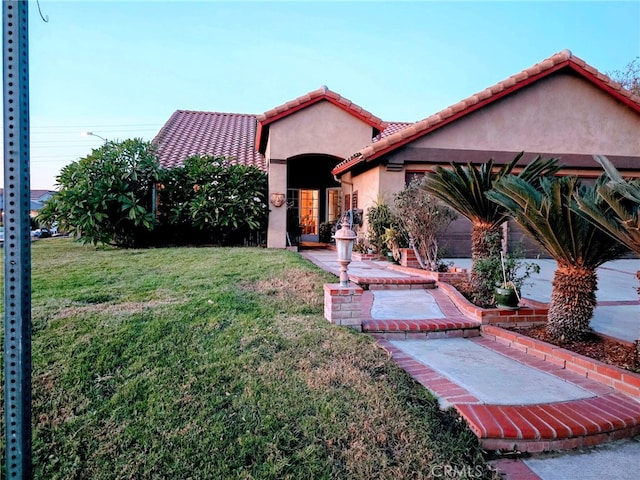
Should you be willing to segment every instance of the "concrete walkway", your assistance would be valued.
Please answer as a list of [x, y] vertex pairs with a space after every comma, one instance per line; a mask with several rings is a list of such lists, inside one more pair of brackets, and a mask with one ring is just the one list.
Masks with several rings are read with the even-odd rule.
[[[537, 479], [548, 480], [581, 478], [636, 478], [640, 467], [640, 400], [620, 392], [559, 365], [551, 363], [486, 337], [476, 335], [480, 326], [463, 316], [440, 290], [411, 290], [395, 289], [366, 291], [363, 312], [368, 324], [383, 323], [408, 331], [436, 329], [434, 340], [420, 339], [394, 340], [378, 334], [378, 342], [388, 350], [398, 364], [437, 396], [443, 407], [453, 406], [467, 422], [486, 449], [510, 451], [516, 444], [520, 451], [534, 452], [533, 456], [523, 461], [503, 460], [495, 465], [509, 479]], [[640, 338], [640, 311], [635, 273], [640, 269], [640, 260], [623, 260], [605, 264], [599, 271], [598, 305], [592, 325], [599, 332], [629, 341]], [[370, 283], [375, 279], [385, 282], [418, 282], [412, 275], [392, 269], [387, 261], [354, 261], [349, 268], [351, 281]], [[542, 302], [549, 302], [555, 262], [551, 260], [536, 260], [541, 266], [541, 272], [523, 291], [524, 296]], [[311, 250], [300, 252], [305, 257], [331, 273], [339, 272], [335, 251]], [[633, 437], [618, 443], [611, 443], [595, 448], [586, 446], [622, 437]], [[454, 259], [456, 266], [467, 268], [471, 262], [467, 259]], [[562, 455], [537, 452], [575, 449]]]

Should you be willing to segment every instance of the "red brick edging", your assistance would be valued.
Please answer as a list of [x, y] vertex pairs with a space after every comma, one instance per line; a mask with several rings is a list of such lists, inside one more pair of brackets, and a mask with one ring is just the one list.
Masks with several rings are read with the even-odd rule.
[[575, 353], [569, 350], [523, 335], [491, 325], [483, 325], [481, 328], [483, 337], [491, 339], [576, 373], [640, 400], [640, 375]]
[[640, 434], [640, 404], [627, 396], [599, 383], [580, 376], [556, 364], [549, 363], [545, 369], [544, 361], [494, 339], [481, 338], [475, 341], [491, 349], [577, 385], [593, 393], [593, 397], [556, 403], [525, 405], [500, 405], [484, 404], [470, 392], [404, 352], [385, 339], [378, 338], [378, 343], [387, 350], [397, 364], [444, 402], [443, 407], [453, 405], [479, 439], [482, 446], [487, 450], [540, 452], [554, 450], [562, 450], [588, 446], [634, 436]]
[[463, 314], [479, 321], [483, 324], [518, 326], [521, 327], [543, 324], [547, 322], [548, 308], [548, 304], [527, 299], [523, 299], [521, 306], [518, 310], [512, 310], [495, 308], [491, 309], [484, 309], [477, 306], [468, 301], [460, 292], [451, 285], [446, 283], [439, 283], [438, 287], [447, 293], [447, 294]]

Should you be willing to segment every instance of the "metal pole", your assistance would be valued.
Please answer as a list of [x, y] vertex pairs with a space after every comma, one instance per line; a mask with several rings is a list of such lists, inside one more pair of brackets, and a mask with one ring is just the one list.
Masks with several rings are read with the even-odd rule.
[[31, 412], [31, 278], [30, 221], [29, 90], [28, 57], [28, 1], [3, 0], [3, 58], [4, 178], [5, 239], [4, 252], [5, 323], [4, 338], [6, 474], [8, 479], [32, 479]]

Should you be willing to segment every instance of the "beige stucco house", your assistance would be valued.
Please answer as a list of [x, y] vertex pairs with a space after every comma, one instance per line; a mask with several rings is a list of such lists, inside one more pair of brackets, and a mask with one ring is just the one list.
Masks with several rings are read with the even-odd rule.
[[[415, 123], [390, 123], [382, 120], [325, 87], [321, 88], [257, 116], [206, 112], [176, 111], [154, 139], [163, 167], [179, 165], [187, 156], [195, 154], [227, 155], [237, 162], [255, 165], [268, 173], [270, 206], [267, 247], [286, 248], [294, 233], [302, 240], [317, 240], [321, 222], [336, 220], [341, 212], [350, 208], [366, 210], [381, 198], [389, 198], [403, 188], [412, 175], [427, 173], [437, 165], [447, 166], [451, 161], [481, 163], [492, 157], [497, 164], [510, 161], [521, 151], [526, 152], [523, 164], [538, 154], [559, 157], [564, 166], [563, 173], [595, 178], [601, 171], [592, 154], [606, 154], [624, 175], [640, 178], [640, 99], [569, 52], [565, 50], [444, 110]], [[466, 236], [465, 223], [452, 227], [451, 236], [460, 239]], [[454, 246], [450, 254], [465, 254]]]

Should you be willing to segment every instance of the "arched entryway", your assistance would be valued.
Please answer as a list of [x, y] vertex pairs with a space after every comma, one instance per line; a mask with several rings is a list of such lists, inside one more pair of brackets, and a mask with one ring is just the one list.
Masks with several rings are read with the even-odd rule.
[[320, 227], [322, 223], [335, 221], [341, 213], [340, 197], [340, 185], [330, 172], [342, 159], [322, 154], [307, 154], [294, 157], [287, 160], [287, 232], [289, 240], [293, 245], [302, 242], [320, 242]]

